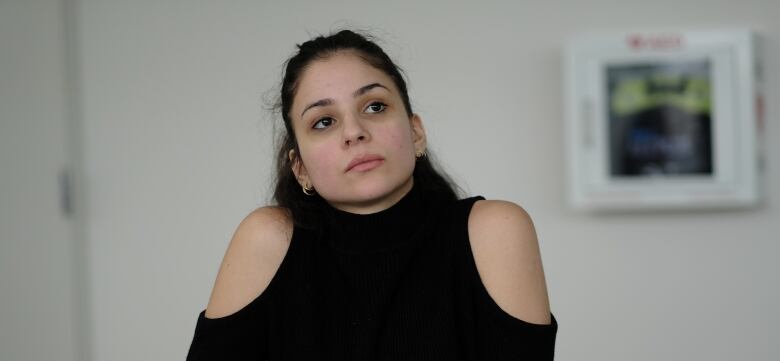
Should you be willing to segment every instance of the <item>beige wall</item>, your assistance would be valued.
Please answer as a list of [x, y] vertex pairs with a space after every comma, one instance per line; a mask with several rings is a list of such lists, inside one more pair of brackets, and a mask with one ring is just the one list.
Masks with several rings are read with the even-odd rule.
[[[298, 44], [316, 33], [348, 25], [367, 29], [384, 40], [387, 49], [408, 72], [413, 105], [425, 120], [432, 146], [449, 170], [471, 194], [511, 200], [525, 206], [535, 220], [541, 242], [553, 311], [560, 322], [557, 350], [558, 360], [775, 360], [780, 358], [779, 264], [780, 202], [780, 148], [780, 128], [775, 125], [780, 97], [780, 37], [780, 3], [772, 1], [508, 1], [504, 2], [396, 1], [269, 2], [255, 1], [128, 1], [78, 0], [76, 33], [80, 42], [84, 149], [88, 194], [88, 245], [93, 353], [96, 360], [182, 359], [190, 343], [197, 313], [205, 307], [221, 257], [233, 230], [244, 215], [267, 198], [272, 153], [270, 118], [263, 110], [263, 95], [278, 84], [282, 63]], [[600, 216], [570, 212], [564, 203], [562, 49], [566, 37], [587, 30], [650, 28], [717, 28], [747, 25], [765, 36], [767, 73], [768, 206], [750, 211], [684, 212]]]

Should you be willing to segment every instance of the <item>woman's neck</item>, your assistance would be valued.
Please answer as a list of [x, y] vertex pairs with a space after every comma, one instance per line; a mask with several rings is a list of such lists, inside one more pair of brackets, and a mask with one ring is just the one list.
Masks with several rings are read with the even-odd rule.
[[377, 251], [394, 248], [411, 240], [412, 236], [425, 222], [425, 218], [428, 213], [429, 203], [419, 189], [413, 187], [394, 204], [389, 207], [374, 213], [362, 214], [348, 212], [328, 206], [325, 213], [327, 240], [337, 250], [353, 253]]

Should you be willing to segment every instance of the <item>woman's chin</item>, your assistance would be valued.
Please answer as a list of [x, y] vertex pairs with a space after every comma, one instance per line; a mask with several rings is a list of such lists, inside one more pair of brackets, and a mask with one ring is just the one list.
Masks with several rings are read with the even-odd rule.
[[331, 199], [325, 198], [333, 207], [352, 213], [366, 214], [378, 212], [392, 206], [397, 200], [394, 196], [393, 192], [374, 190], [364, 190], [357, 192], [352, 192], [351, 194], [340, 197], [335, 197]]

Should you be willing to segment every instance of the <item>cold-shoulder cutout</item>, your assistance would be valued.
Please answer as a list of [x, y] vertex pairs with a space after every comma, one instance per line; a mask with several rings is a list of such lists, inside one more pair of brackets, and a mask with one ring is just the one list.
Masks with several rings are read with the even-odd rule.
[[502, 311], [519, 320], [530, 324], [547, 325], [552, 323], [546, 286], [536, 233], [531, 218], [523, 208], [511, 202], [496, 200], [478, 200], [472, 207], [468, 221], [468, 232], [471, 249], [480, 279], [489, 296]]
[[232, 238], [223, 258], [207, 308], [204, 312], [204, 316], [209, 319], [221, 318], [232, 315], [245, 307], [260, 296], [268, 287], [279, 268], [289, 248], [293, 230], [293, 225], [290, 214], [286, 209], [279, 207], [262, 207], [252, 212], [242, 220]]

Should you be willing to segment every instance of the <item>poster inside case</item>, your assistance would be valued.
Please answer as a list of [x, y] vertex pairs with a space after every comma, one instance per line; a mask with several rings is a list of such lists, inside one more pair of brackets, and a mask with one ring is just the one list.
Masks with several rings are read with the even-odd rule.
[[761, 112], [755, 105], [760, 97], [755, 38], [748, 30], [705, 32], [658, 32], [594, 35], [577, 38], [568, 45], [566, 62], [567, 82], [567, 155], [569, 178], [569, 201], [574, 208], [595, 209], [700, 208], [743, 207], [757, 205], [759, 198], [759, 167], [760, 151], [757, 124]]
[[609, 172], [612, 177], [658, 175], [670, 177], [678, 175], [713, 175], [711, 119], [710, 65], [707, 59], [697, 61], [686, 61], [606, 65], [607, 100], [609, 136]]

